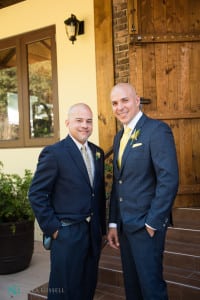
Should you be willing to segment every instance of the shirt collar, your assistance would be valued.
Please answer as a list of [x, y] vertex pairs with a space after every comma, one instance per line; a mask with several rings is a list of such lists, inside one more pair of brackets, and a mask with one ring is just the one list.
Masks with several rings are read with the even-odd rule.
[[69, 134], [72, 139], [80, 151], [83, 145], [85, 145], [86, 149], [88, 149], [89, 148], [87, 140], [84, 144], [79, 143], [81, 142], [79, 142], [74, 138], [73, 137], [71, 134]]
[[137, 114], [125, 127], [127, 127], [131, 128], [132, 131], [135, 127], [140, 118], [142, 117], [143, 113], [142, 111], [139, 111]]

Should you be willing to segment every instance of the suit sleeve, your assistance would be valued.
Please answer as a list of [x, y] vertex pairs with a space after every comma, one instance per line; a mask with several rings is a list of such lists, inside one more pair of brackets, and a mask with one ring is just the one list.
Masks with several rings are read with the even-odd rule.
[[55, 183], [58, 171], [56, 160], [53, 154], [49, 147], [44, 148], [39, 157], [37, 168], [32, 181], [29, 191], [29, 199], [37, 220], [42, 231], [49, 235], [51, 235], [57, 230], [60, 225], [59, 221], [55, 215], [54, 210], [51, 204], [51, 198], [53, 187]]
[[178, 188], [178, 182], [179, 178], [178, 173], [178, 166], [175, 145], [173, 135], [171, 130], [169, 126], [164, 123], [160, 123], [158, 127], [154, 130], [151, 136], [150, 142], [150, 146], [151, 156], [156, 177], [156, 186], [155, 195], [151, 202], [151, 206], [147, 215], [146, 223], [152, 227], [158, 229], [164, 227], [169, 222], [168, 217], [170, 214], [173, 204]]

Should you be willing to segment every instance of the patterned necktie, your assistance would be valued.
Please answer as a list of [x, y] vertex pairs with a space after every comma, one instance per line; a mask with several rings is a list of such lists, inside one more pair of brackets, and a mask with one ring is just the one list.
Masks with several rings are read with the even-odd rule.
[[92, 187], [93, 183], [93, 179], [92, 168], [90, 159], [86, 148], [84, 144], [81, 148], [82, 155], [87, 169], [91, 185]]
[[124, 150], [128, 141], [130, 136], [131, 128], [127, 127], [126, 127], [124, 131], [123, 135], [120, 141], [120, 144], [118, 156], [118, 165], [120, 169], [121, 167], [121, 162]]

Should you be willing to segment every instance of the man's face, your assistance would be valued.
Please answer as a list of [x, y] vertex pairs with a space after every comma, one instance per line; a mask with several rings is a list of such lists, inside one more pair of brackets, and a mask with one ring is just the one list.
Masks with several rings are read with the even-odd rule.
[[129, 123], [139, 111], [140, 100], [138, 96], [131, 89], [127, 87], [116, 87], [112, 90], [111, 95], [111, 100], [113, 112], [115, 116], [121, 123], [125, 125]]
[[68, 120], [66, 120], [66, 126], [68, 127], [69, 131], [69, 132], [72, 136], [74, 138], [83, 145], [92, 133], [93, 126], [92, 119], [92, 113], [87, 107], [79, 106], [78, 107], [74, 108], [72, 112], [70, 114]]

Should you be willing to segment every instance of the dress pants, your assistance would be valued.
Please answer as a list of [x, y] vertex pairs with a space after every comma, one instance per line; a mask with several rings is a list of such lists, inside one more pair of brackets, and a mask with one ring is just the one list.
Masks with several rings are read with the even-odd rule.
[[122, 225], [119, 233], [122, 263], [126, 296], [126, 300], [168, 300], [166, 284], [163, 278], [163, 255], [166, 232], [166, 229], [156, 231], [154, 237], [150, 237], [148, 233], [145, 228], [143, 228], [135, 232], [127, 232], [123, 229]]
[[92, 300], [94, 296], [97, 280], [97, 276], [99, 256], [93, 256], [91, 249], [91, 245], [90, 224], [85, 221], [68, 226], [60, 227], [58, 236], [56, 240], [53, 240], [51, 250], [51, 266], [48, 290], [48, 300]]

